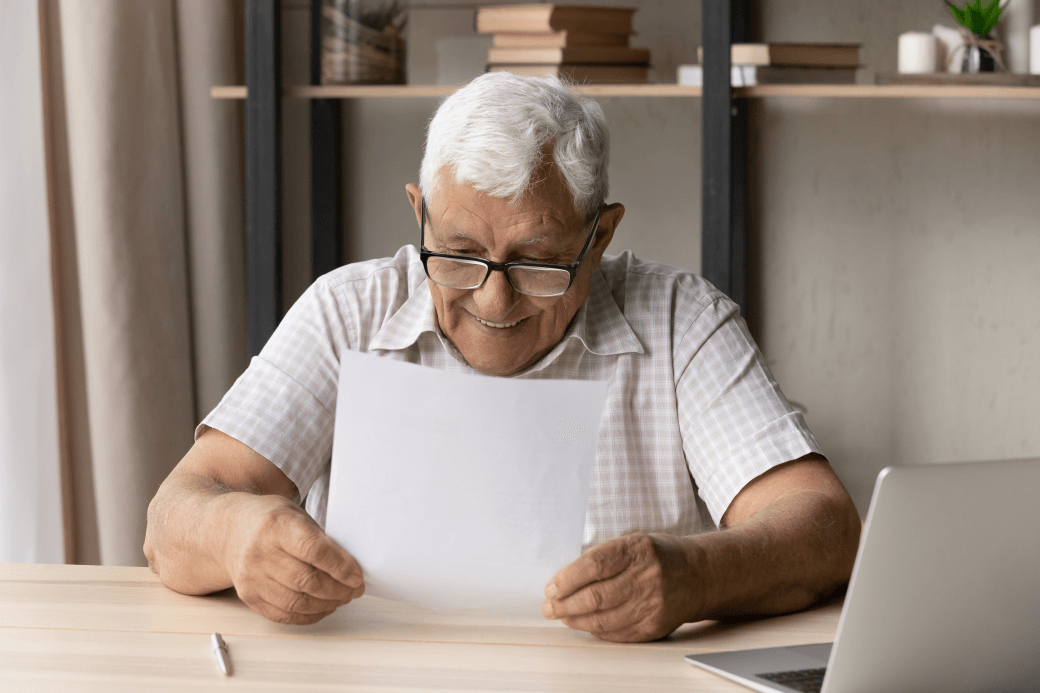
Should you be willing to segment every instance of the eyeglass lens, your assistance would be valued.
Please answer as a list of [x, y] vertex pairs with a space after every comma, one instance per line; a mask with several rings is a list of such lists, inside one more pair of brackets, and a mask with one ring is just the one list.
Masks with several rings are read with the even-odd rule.
[[[487, 266], [480, 262], [438, 257], [429, 257], [427, 264], [428, 274], [435, 283], [452, 288], [461, 289], [471, 289], [480, 286], [484, 281], [488, 271]], [[560, 269], [528, 267], [512, 267], [507, 270], [508, 277], [513, 287], [520, 293], [537, 296], [553, 296], [565, 293], [570, 283], [570, 275], [568, 271]]]

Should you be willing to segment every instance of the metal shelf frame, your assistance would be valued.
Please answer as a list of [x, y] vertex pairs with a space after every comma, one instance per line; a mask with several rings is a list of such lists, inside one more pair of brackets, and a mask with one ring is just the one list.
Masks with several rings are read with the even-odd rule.
[[[702, 0], [702, 27], [705, 69], [702, 96], [702, 275], [739, 304], [746, 319], [748, 312], [747, 270], [748, 236], [748, 99], [743, 95], [735, 96], [730, 86], [730, 43], [749, 40], [748, 0]], [[248, 308], [248, 355], [257, 356], [282, 317], [281, 234], [281, 50], [280, 0], [245, 0], [246, 125], [246, 173]], [[311, 102], [311, 168], [312, 280], [342, 264], [343, 250], [342, 103], [336, 98], [314, 98]], [[311, 84], [320, 85], [320, 30], [321, 0], [312, 0]]]
[[702, 105], [702, 172], [701, 275], [738, 304], [745, 321], [748, 316], [748, 99], [735, 97], [731, 88], [731, 44], [749, 41], [748, 0], [702, 0], [702, 42], [704, 49]]
[[281, 22], [279, 0], [248, 0], [245, 7], [245, 64], [248, 93], [246, 99], [246, 173], [247, 297], [248, 301], [247, 328], [249, 356], [257, 355], [274, 330], [282, 315], [281, 232], [281, 52], [280, 48]]

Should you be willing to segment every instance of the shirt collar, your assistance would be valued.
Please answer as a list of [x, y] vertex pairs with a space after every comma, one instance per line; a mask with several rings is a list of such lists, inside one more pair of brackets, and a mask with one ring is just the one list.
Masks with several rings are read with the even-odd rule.
[[[615, 355], [625, 353], [645, 353], [643, 347], [619, 308], [601, 272], [598, 268], [590, 278], [589, 296], [575, 316], [561, 340], [540, 362], [547, 363], [555, 359], [571, 339], [578, 339], [588, 351], [598, 355]], [[426, 280], [423, 276], [420, 283], [411, 288], [410, 295], [403, 305], [383, 326], [370, 344], [370, 349], [401, 350], [413, 345], [424, 332], [432, 332], [440, 337], [432, 297]]]
[[573, 337], [580, 340], [587, 350], [598, 355], [615, 355], [625, 353], [645, 353], [639, 340], [616, 303], [601, 271], [597, 269], [590, 277], [589, 294], [583, 306], [579, 310], [561, 341], [561, 345]]
[[382, 327], [371, 342], [369, 349], [394, 350], [401, 350], [413, 345], [424, 332], [438, 333], [435, 310], [424, 273], [419, 273], [420, 278], [417, 284], [410, 288], [409, 297], [401, 307]]

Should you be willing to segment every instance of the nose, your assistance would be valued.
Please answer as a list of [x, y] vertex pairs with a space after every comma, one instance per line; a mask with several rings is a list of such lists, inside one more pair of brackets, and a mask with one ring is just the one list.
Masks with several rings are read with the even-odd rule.
[[492, 271], [482, 286], [474, 291], [473, 296], [476, 306], [480, 312], [479, 317], [488, 320], [505, 320], [519, 300], [520, 294], [514, 290], [505, 273], [500, 271]]

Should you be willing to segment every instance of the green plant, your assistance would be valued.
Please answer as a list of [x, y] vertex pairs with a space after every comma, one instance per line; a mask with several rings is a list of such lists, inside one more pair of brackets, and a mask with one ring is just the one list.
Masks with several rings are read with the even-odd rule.
[[999, 0], [992, 0], [986, 7], [982, 7], [981, 0], [977, 0], [973, 6], [969, 1], [963, 10], [950, 3], [949, 10], [959, 24], [977, 36], [985, 37], [1000, 18], [1002, 10], [999, 6]]

